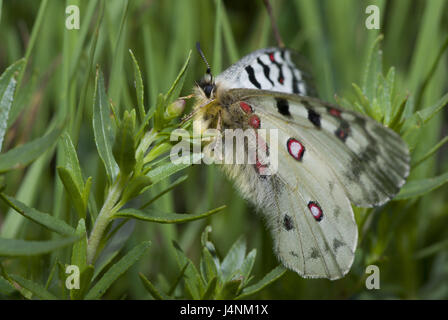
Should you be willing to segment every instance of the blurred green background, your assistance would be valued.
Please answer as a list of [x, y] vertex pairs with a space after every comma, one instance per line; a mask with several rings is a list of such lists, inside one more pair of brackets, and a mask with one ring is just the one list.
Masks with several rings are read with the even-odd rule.
[[[270, 28], [270, 22], [262, 1], [164, 0], [106, 0], [95, 49], [93, 67], [89, 58], [101, 1], [62, 1], [0, 0], [0, 71], [25, 55], [29, 60], [10, 120], [4, 143], [4, 150], [44, 134], [51, 120], [75, 115], [79, 108], [84, 108], [78, 136], [78, 154], [85, 176], [94, 176], [93, 195], [100, 204], [104, 194], [105, 174], [95, 148], [91, 123], [94, 82], [94, 71], [87, 77], [89, 70], [99, 64], [105, 74], [109, 96], [121, 110], [136, 106], [132, 64], [128, 49], [133, 51], [140, 65], [145, 87], [145, 104], [147, 108], [155, 104], [158, 93], [167, 91], [196, 41], [200, 42], [215, 75], [251, 51], [276, 44]], [[272, 0], [273, 11], [286, 46], [297, 50], [308, 60], [313, 71], [320, 98], [335, 103], [334, 94], [349, 99], [353, 97], [352, 83], [361, 83], [369, 49], [379, 33], [385, 34], [382, 44], [385, 72], [392, 66], [396, 67], [397, 89], [415, 102], [417, 92], [431, 68], [448, 34], [448, 1], [438, 0], [361, 1], [357, 0], [318, 1], [304, 0]], [[446, 185], [422, 197], [390, 203], [381, 208], [367, 211], [359, 210], [357, 218], [369, 214], [366, 230], [361, 230], [362, 237], [351, 272], [342, 281], [307, 280], [290, 271], [273, 284], [253, 297], [257, 299], [422, 298], [448, 299], [448, 187]], [[272, 250], [271, 237], [253, 207], [242, 199], [216, 166], [195, 165], [186, 170], [190, 178], [155, 204], [162, 210], [180, 212], [201, 212], [226, 203], [225, 211], [206, 219], [180, 225], [165, 225], [137, 222], [127, 246], [131, 247], [141, 240], [152, 240], [152, 245], [148, 253], [105, 294], [106, 299], [121, 298], [142, 299], [149, 298], [137, 276], [140, 271], [162, 288], [180, 273], [170, 241], [175, 239], [191, 259], [197, 263], [200, 253], [200, 236], [206, 225], [214, 227], [210, 237], [222, 257], [239, 236], [247, 238], [248, 249], [257, 248], [257, 256], [253, 274], [259, 279], [278, 264]], [[70, 217], [70, 208], [62, 200], [60, 183], [56, 174], [54, 157], [44, 156], [27, 168], [8, 173], [6, 193], [12, 195], [32, 206], [60, 217]], [[419, 158], [448, 133], [448, 114], [445, 110], [419, 133], [419, 142], [413, 153], [413, 158]], [[414, 108], [418, 110], [433, 104], [448, 90], [448, 56], [444, 53], [421, 101]], [[447, 147], [442, 147], [437, 154], [411, 172], [410, 180], [440, 175], [448, 170]], [[43, 281], [49, 274], [48, 258], [19, 258], [13, 265], [17, 272]], [[194, 50], [182, 94], [189, 95], [195, 81], [202, 77], [206, 67]], [[14, 237], [26, 239], [42, 239], [43, 235], [33, 224], [24, 221], [5, 232]], [[366, 290], [364, 283], [366, 266], [373, 263], [381, 268], [381, 290]], [[65, 7], [70, 4], [78, 4], [81, 14], [81, 30], [65, 29]], [[381, 30], [368, 30], [365, 26], [365, 8], [370, 4], [379, 5]], [[2, 203], [0, 207], [0, 225], [6, 225], [8, 208]], [[87, 81], [86, 102], [80, 100], [80, 93]]]

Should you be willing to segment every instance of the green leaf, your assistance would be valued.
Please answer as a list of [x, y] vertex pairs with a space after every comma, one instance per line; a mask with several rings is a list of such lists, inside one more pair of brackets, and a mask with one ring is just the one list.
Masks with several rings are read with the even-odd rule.
[[77, 213], [80, 218], [86, 218], [86, 214], [87, 204], [88, 199], [84, 199], [84, 194], [77, 184], [75, 176], [74, 177], [73, 172], [66, 168], [58, 166], [57, 169], [59, 176], [70, 199], [75, 208]]
[[213, 299], [217, 286], [218, 282], [218, 278], [216, 276], [212, 278], [210, 282], [208, 282], [207, 288], [206, 288], [204, 293], [201, 298], [201, 300], [208, 300]]
[[158, 289], [141, 273], [139, 273], [139, 276], [146, 290], [152, 295], [155, 300], [167, 300], [171, 299], [171, 298]]
[[240, 269], [244, 261], [246, 252], [246, 240], [241, 236], [232, 246], [226, 256], [223, 260], [221, 264], [222, 279], [224, 283], [225, 282], [229, 281], [231, 276], [238, 270]]
[[218, 299], [225, 299], [223, 300], [234, 299], [237, 295], [238, 291], [241, 286], [243, 278], [238, 278], [236, 279], [230, 280], [224, 283], [224, 284], [221, 290], [218, 295]]
[[16, 77], [25, 64], [25, 59], [21, 59], [14, 63], [5, 70], [0, 77], [0, 150], [1, 152], [4, 137], [7, 129], [8, 123], [9, 114], [13, 100], [16, 86], [17, 82]]
[[144, 89], [143, 82], [140, 69], [137, 61], [132, 51], [132, 50], [129, 49], [129, 51], [133, 61], [134, 75], [135, 83], [137, 98], [138, 107], [140, 123], [142, 123], [146, 117], [145, 113], [144, 104]]
[[23, 216], [49, 229], [62, 235], [66, 235], [71, 236], [75, 235], [75, 229], [62, 220], [59, 219], [49, 214], [41, 212], [33, 208], [28, 207], [28, 206], [12, 197], [6, 195], [0, 192], [0, 197], [5, 203], [16, 211]]
[[113, 154], [118, 165], [122, 172], [127, 175], [133, 171], [136, 162], [135, 153], [135, 141], [134, 137], [135, 121], [135, 110], [132, 110], [130, 114], [127, 110], [124, 113], [123, 119], [120, 124], [116, 135], [115, 140], [113, 147]]
[[159, 165], [149, 171], [146, 175], [152, 180], [153, 184], [155, 184], [160, 181], [163, 180], [172, 175], [192, 165], [194, 162], [195, 157], [189, 156], [185, 156], [180, 158], [178, 163], [169, 162], [164, 164]]
[[[80, 238], [73, 246], [71, 260], [71, 264], [76, 266], [79, 268], [80, 278], [80, 289], [74, 289], [70, 290], [71, 299], [80, 299], [85, 291], [87, 286], [91, 279], [85, 279], [89, 272], [86, 272], [87, 266], [87, 235], [85, 223], [85, 219], [80, 219], [77, 226], [76, 233]], [[90, 273], [90, 276], [94, 274]]]
[[[167, 187], [161, 191], [156, 195], [145, 203], [139, 208], [140, 210], [144, 209], [161, 197], [179, 185], [186, 180], [188, 176], [187, 175], [183, 175], [177, 179]], [[150, 181], [149, 177], [145, 176], [143, 177], [147, 178]], [[141, 192], [145, 191], [142, 188]]]
[[9, 295], [10, 295], [17, 291], [16, 290], [8, 281], [1, 276], [0, 277], [0, 294], [8, 296]]
[[256, 249], [252, 249], [246, 257], [240, 268], [242, 276], [243, 276], [243, 285], [245, 285], [249, 282], [250, 278], [250, 275], [255, 262], [256, 254]]
[[187, 58], [176, 79], [166, 95], [165, 100], [167, 106], [171, 103], [178, 97], [183, 85], [185, 79], [186, 71], [188, 67], [191, 55], [191, 50], [190, 50]]
[[210, 252], [205, 246], [202, 250], [202, 257], [200, 263], [200, 270], [203, 278], [205, 282], [209, 282], [214, 278], [218, 276], [218, 274], [217, 267], [213, 258]]
[[127, 201], [137, 196], [141, 193], [142, 193], [145, 188], [152, 184], [152, 182], [150, 178], [146, 176], [139, 176], [137, 177], [132, 179], [126, 187], [123, 193], [122, 197], [123, 201]]
[[118, 166], [112, 154], [112, 147], [111, 143], [112, 139], [112, 123], [111, 123], [109, 107], [106, 94], [103, 75], [98, 67], [96, 76], [93, 112], [93, 126], [95, 141], [99, 155], [104, 165], [110, 184], [114, 181], [118, 172]]
[[29, 241], [14, 239], [8, 239], [0, 238], [0, 256], [30, 256], [44, 254], [48, 253], [71, 244], [78, 240], [78, 237], [69, 237], [67, 238], [62, 238], [57, 240], [39, 241]]
[[204, 283], [202, 280], [198, 271], [192, 262], [184, 253], [178, 244], [173, 240], [173, 245], [176, 250], [176, 255], [179, 267], [182, 268], [187, 264], [188, 264], [185, 271], [184, 277], [187, 290], [190, 294], [193, 299], [198, 300], [200, 299], [204, 292]]
[[135, 227], [135, 220], [115, 220], [112, 225], [114, 228], [107, 236], [107, 242], [105, 247], [101, 251], [99, 256], [95, 263], [95, 273], [92, 279], [95, 279], [101, 273], [103, 269], [109, 265], [122, 249], [133, 232]]
[[448, 93], [446, 93], [439, 101], [432, 105], [414, 113], [411, 118], [407, 120], [405, 125], [403, 137], [410, 146], [411, 148], [418, 142], [420, 133], [421, 133], [420, 129], [427, 123], [439, 112], [448, 104]]
[[82, 175], [82, 173], [77, 155], [77, 153], [69, 134], [65, 131], [61, 136], [60, 142], [62, 148], [62, 152], [64, 156], [63, 166], [73, 175], [74, 181], [80, 190], [82, 190], [84, 186], [84, 181]]
[[32, 292], [34, 295], [41, 299], [46, 300], [57, 300], [58, 298], [48, 291], [41, 285], [30, 280], [20, 277], [22, 276], [11, 274], [10, 277], [21, 286]]
[[188, 266], [189, 262], [187, 262], [185, 266], [182, 269], [174, 282], [170, 288], [167, 295], [172, 296], [176, 288], [180, 282], [183, 278], [186, 270]]
[[85, 299], [90, 300], [95, 299], [99, 299], [114, 282], [136, 262], [146, 253], [150, 245], [150, 241], [145, 241], [135, 247], [115, 264], [109, 269], [90, 291], [86, 295]]
[[393, 200], [402, 200], [421, 196], [440, 187], [448, 182], [448, 172], [436, 177], [416, 180], [413, 180], [406, 183], [399, 193]]
[[433, 155], [437, 152], [437, 150], [441, 148], [444, 144], [448, 142], [448, 136], [446, 136], [440, 141], [432, 148], [422, 157], [411, 164], [412, 169], [414, 170], [416, 167], [424, 162]]
[[54, 146], [63, 128], [56, 128], [49, 133], [44, 136], [27, 143], [14, 148], [5, 153], [0, 154], [0, 173], [12, 170], [21, 168], [25, 166], [37, 158], [50, 148]]
[[286, 272], [286, 269], [281, 265], [279, 265], [263, 277], [260, 281], [253, 285], [245, 288], [241, 291], [243, 292], [235, 299], [241, 299], [260, 291], [262, 289], [278, 279]]
[[365, 95], [369, 101], [373, 101], [375, 95], [378, 82], [378, 75], [382, 73], [382, 52], [379, 47], [379, 43], [383, 40], [383, 35], [379, 35], [372, 44], [367, 60], [366, 68], [364, 74], [362, 87]]
[[61, 138], [61, 145], [64, 156], [63, 166], [58, 166], [57, 170], [70, 199], [74, 206], [77, 212], [79, 217], [85, 219], [87, 209], [91, 183], [91, 178], [88, 179], [85, 185], [76, 151], [69, 134], [68, 133], [64, 133]]
[[133, 218], [146, 221], [168, 224], [171, 223], [182, 223], [195, 220], [201, 219], [207, 217], [224, 209], [227, 206], [222, 206], [209, 211], [204, 213], [196, 214], [189, 214], [167, 213], [163, 213], [158, 210], [152, 209], [140, 210], [131, 208], [122, 210], [118, 212], [114, 216], [114, 218], [122, 217], [123, 218]]

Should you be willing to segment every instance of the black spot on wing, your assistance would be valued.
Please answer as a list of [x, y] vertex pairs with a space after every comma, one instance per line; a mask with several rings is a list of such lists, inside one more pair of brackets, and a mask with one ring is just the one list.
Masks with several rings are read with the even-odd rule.
[[319, 251], [316, 248], [312, 247], [311, 249], [310, 258], [312, 259], [316, 259], [320, 257]]
[[270, 68], [265, 64], [261, 61], [260, 57], [257, 58], [257, 63], [262, 66], [264, 75], [269, 82], [270, 82], [273, 87], [274, 85], [274, 84], [272, 80], [270, 78]]
[[297, 253], [293, 251], [288, 252], [291, 253], [289, 254], [297, 258], [299, 257]]
[[293, 93], [298, 94], [300, 94], [301, 93], [299, 89], [299, 81], [296, 76], [292, 67], [290, 67], [290, 71], [292, 75], [292, 85]]
[[311, 123], [318, 128], [322, 127], [321, 126], [321, 121], [320, 114], [315, 111], [312, 109], [308, 109], [308, 118]]
[[285, 215], [284, 218], [283, 225], [285, 229], [285, 230], [289, 231], [293, 229], [294, 227], [293, 222], [290, 216], [289, 215]]
[[335, 238], [334, 237], [333, 244], [333, 250], [336, 252], [339, 247], [341, 247], [345, 245], [345, 243]]
[[[273, 52], [268, 52], [268, 54], [269, 58], [274, 65], [278, 68], [278, 76], [277, 81], [281, 84], [283, 84], [284, 80], [284, 76], [282, 68], [282, 64], [281, 64], [274, 59], [273, 57], [274, 57]], [[283, 54], [282, 59], [284, 59], [284, 51]]]
[[339, 127], [334, 132], [337, 138], [338, 137], [344, 144], [349, 135], [351, 130], [350, 131], [350, 127], [347, 121], [343, 120], [340, 123]]
[[253, 85], [259, 89], [261, 89], [261, 85], [260, 84], [257, 80], [255, 76], [254, 69], [253, 70], [252, 66], [249, 65], [245, 67], [245, 71], [247, 72], [249, 80]]
[[276, 101], [276, 105], [279, 113], [285, 116], [291, 116], [289, 109], [289, 104], [287, 100], [282, 98], [277, 98]]

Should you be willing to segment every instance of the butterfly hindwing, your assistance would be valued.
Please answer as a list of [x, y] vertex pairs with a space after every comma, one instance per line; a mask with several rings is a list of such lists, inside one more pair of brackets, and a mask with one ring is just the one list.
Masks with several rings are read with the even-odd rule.
[[[259, 179], [269, 179], [281, 186], [277, 190], [273, 207], [263, 211], [268, 215], [274, 212], [278, 220], [277, 225], [272, 228], [276, 252], [285, 265], [294, 270], [305, 277], [325, 277], [331, 279], [337, 279], [346, 274], [350, 268], [354, 258], [354, 252], [357, 242], [357, 227], [349, 200], [343, 188], [338, 182], [333, 173], [313, 148], [306, 148], [297, 131], [287, 130], [274, 118], [259, 112], [263, 129], [278, 129], [277, 141], [278, 149], [278, 169], [269, 176]], [[267, 141], [273, 144], [272, 138], [268, 137]]]
[[[254, 165], [237, 165], [233, 164], [223, 165], [223, 169], [234, 182], [243, 196], [254, 204], [261, 212], [271, 232], [274, 243], [274, 251], [285, 266], [308, 278], [322, 278], [337, 279], [345, 275], [352, 265], [357, 240], [357, 228], [350, 203], [339, 185], [330, 185], [332, 177], [325, 169], [320, 168], [318, 162], [313, 162], [312, 154], [307, 153], [306, 157], [311, 165], [309, 169], [319, 168], [313, 175], [302, 168], [296, 166], [294, 159], [280, 151], [281, 159], [278, 172], [272, 175], [261, 176]], [[278, 140], [286, 140], [286, 135], [279, 135]]]

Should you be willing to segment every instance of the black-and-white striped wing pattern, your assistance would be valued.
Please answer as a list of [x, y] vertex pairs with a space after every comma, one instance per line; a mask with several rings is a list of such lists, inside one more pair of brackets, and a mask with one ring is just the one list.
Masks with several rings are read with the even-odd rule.
[[[246, 56], [220, 74], [216, 78], [216, 83], [224, 82], [229, 89], [234, 88], [243, 88], [268, 90], [272, 91], [312, 96], [315, 94], [310, 73], [306, 71], [305, 63], [303, 62], [303, 58], [293, 51], [285, 49], [271, 48], [266, 48], [254, 52]], [[303, 65], [300, 70], [297, 65]]]

